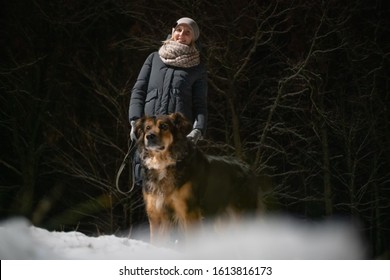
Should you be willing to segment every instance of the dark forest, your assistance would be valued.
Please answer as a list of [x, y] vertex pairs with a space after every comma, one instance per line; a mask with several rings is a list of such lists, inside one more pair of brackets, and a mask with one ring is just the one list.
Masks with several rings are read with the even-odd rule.
[[[130, 128], [127, 115], [131, 91], [141, 66], [150, 52], [157, 50], [178, 18], [185, 16], [194, 18], [200, 26], [201, 55], [208, 68], [208, 131], [199, 145], [207, 153], [232, 155], [246, 161], [261, 178], [267, 213], [285, 213], [301, 219], [320, 221], [331, 217], [354, 220], [360, 225], [362, 235], [369, 245], [369, 258], [389, 258], [390, 238], [390, 56], [389, 7], [387, 1], [306, 0], [232, 1], [108, 0], [17, 0], [1, 2], [0, 119], [1, 143], [0, 166], [0, 218], [26, 216], [34, 225], [51, 230], [77, 230], [91, 235], [124, 233], [145, 222], [145, 215], [139, 190], [125, 196], [114, 187], [117, 172], [128, 149]], [[127, 192], [132, 182], [126, 169], [120, 179], [120, 188]]]

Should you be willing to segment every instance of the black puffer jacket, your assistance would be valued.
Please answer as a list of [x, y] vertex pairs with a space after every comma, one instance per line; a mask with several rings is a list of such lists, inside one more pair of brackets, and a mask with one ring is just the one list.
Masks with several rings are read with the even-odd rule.
[[168, 114], [178, 112], [184, 114], [188, 119], [194, 123], [194, 127], [202, 131], [202, 135], [205, 132], [207, 119], [207, 75], [206, 70], [203, 64], [188, 68], [182, 68], [174, 67], [164, 64], [160, 58], [158, 52], [153, 52], [146, 60], [140, 72], [132, 91], [129, 109], [129, 121], [137, 119], [145, 115], [151, 116]]

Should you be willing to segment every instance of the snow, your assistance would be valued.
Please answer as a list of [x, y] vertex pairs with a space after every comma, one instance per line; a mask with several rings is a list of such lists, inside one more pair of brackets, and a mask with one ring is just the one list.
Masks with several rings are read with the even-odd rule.
[[140, 260], [157, 259], [249, 259], [263, 259], [284, 260], [288, 259], [305, 260], [311, 259], [324, 260], [333, 259], [337, 260], [346, 259], [353, 260], [365, 258], [365, 246], [358, 234], [358, 228], [350, 223], [343, 221], [306, 222], [286, 217], [264, 217], [256, 220], [246, 220], [239, 223], [223, 225], [216, 230], [212, 227], [205, 226], [202, 230], [188, 238], [184, 246], [174, 245], [170, 248], [154, 246], [144, 241], [111, 235], [104, 235], [96, 237], [87, 236], [77, 231], [69, 232], [52, 232], [31, 225], [27, 220], [20, 218], [9, 219], [0, 223], [0, 259], [48, 260], [52, 259], [93, 260], [110, 259], [114, 260], [125, 259], [136, 259]]

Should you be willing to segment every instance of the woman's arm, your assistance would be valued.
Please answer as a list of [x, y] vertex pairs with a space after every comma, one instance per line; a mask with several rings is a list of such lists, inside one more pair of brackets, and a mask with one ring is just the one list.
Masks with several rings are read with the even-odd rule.
[[154, 53], [151, 53], [145, 61], [141, 69], [136, 82], [131, 92], [131, 95], [129, 107], [129, 122], [137, 119], [143, 116], [144, 112], [144, 108], [145, 102], [148, 86], [150, 75], [152, 67], [152, 64]]
[[199, 129], [202, 133], [204, 135], [207, 125], [208, 110], [207, 107], [207, 95], [208, 91], [207, 74], [206, 69], [202, 66], [201, 74], [200, 78], [193, 84], [193, 91], [192, 95], [193, 101], [193, 113], [195, 118], [194, 129]]

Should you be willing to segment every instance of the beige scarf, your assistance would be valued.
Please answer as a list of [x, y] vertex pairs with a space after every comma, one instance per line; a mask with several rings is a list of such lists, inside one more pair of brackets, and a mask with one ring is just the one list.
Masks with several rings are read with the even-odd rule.
[[160, 57], [165, 64], [172, 66], [186, 68], [192, 67], [198, 65], [200, 62], [199, 53], [194, 46], [190, 46], [171, 40], [167, 41], [166, 40], [159, 50]]

